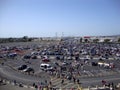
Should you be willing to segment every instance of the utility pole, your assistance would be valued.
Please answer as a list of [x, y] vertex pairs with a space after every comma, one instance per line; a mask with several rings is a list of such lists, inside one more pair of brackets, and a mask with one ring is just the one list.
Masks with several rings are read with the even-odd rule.
[[57, 31], [55, 34], [56, 40], [57, 38]]
[[64, 32], [62, 32], [62, 39], [64, 36]]

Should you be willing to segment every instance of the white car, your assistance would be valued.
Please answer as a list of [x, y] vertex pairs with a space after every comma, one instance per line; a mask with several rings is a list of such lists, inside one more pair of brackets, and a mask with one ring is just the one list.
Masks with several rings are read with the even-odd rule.
[[98, 62], [99, 67], [100, 66], [104, 66], [104, 63], [102, 62]]
[[49, 64], [41, 64], [40, 67], [40, 69], [45, 70], [50, 70], [54, 68]]

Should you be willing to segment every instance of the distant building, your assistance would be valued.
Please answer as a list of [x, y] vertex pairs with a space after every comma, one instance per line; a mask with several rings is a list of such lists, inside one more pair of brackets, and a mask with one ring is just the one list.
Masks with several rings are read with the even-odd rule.
[[100, 43], [105, 41], [107, 38], [109, 41], [110, 42], [117, 42], [120, 37], [120, 36], [85, 36], [83, 37], [56, 37], [58, 38], [54, 37], [46, 37], [36, 38], [32, 41], [59, 41], [64, 40], [64, 41], [68, 40], [71, 41], [75, 41], [79, 42], [81, 38], [82, 42], [94, 42], [94, 40], [98, 39], [98, 43], [99, 41]]
[[61, 38], [49, 37], [41, 37], [43, 38], [39, 38], [32, 40], [35, 41], [60, 41], [61, 39]]

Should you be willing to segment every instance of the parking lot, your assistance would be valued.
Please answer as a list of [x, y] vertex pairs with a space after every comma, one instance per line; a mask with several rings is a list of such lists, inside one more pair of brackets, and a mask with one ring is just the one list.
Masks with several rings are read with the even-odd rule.
[[[110, 75], [115, 73], [119, 73], [120, 72], [119, 61], [118, 61], [110, 60], [112, 61], [106, 60], [106, 62], [112, 62], [113, 64], [113, 61], [116, 66], [115, 68], [111, 69], [103, 67], [96, 66], [92, 66], [91, 64], [93, 61], [98, 62], [98, 60], [89, 60], [89, 64], [86, 64], [82, 66], [77, 70], [77, 67], [74, 68], [76, 69], [72, 72], [75, 74], [80, 77], [89, 76], [93, 76], [106, 75]], [[45, 63], [40, 59], [30, 59], [24, 60], [20, 59], [22, 60], [10, 60], [5, 63], [13, 67], [14, 69], [18, 70], [18, 67], [22, 65], [27, 65], [29, 67], [33, 68], [35, 72], [33, 73], [37, 75], [38, 74], [41, 72], [45, 72], [42, 70], [41, 71], [40, 64]], [[53, 57], [54, 56], [49, 57], [50, 61], [51, 62], [46, 63], [49, 64], [53, 66], [57, 67], [58, 70], [59, 68], [60, 67], [56, 65], [55, 62], [61, 64], [62, 66], [62, 62], [60, 61], [58, 61], [54, 58]], [[66, 70], [62, 73], [66, 73], [69, 71], [67, 70]], [[65, 67], [67, 67], [67, 69], [71, 67], [69, 65]], [[71, 61], [73, 60], [69, 61], [69, 63], [75, 63]], [[83, 60], [79, 61], [77, 62], [80, 63], [83, 61]], [[77, 75], [79, 73], [77, 73], [79, 70], [80, 75]], [[23, 72], [22, 69], [21, 72]]]
[[[50, 81], [52, 77], [61, 78], [60, 81], [61, 83], [61, 80], [66, 79], [73, 82], [76, 82], [82, 78], [87, 78], [98, 77], [109, 76], [113, 75], [120, 74], [120, 49], [120, 45], [118, 44], [92, 44], [86, 43], [88, 44], [81, 44], [76, 42], [68, 41], [64, 42], [40, 42], [23, 43], [5, 44], [1, 44], [1, 48], [0, 52], [1, 60], [3, 60], [1, 63], [2, 66], [6, 65], [10, 67], [17, 72], [22, 74], [36, 76], [45, 79], [41, 81], [45, 81], [44, 80]], [[42, 63], [46, 65], [41, 68]], [[26, 65], [26, 67], [23, 67], [23, 65]], [[28, 70], [27, 69], [27, 68], [32, 68]], [[49, 67], [46, 66], [47, 65], [49, 65]]]

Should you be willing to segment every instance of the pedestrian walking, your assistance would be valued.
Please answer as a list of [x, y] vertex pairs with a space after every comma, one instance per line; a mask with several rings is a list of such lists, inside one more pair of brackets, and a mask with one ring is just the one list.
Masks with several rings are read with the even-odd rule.
[[61, 84], [65, 83], [64, 82], [64, 79], [62, 79]]
[[106, 81], [104, 80], [102, 80], [102, 84], [105, 85], [106, 85]]
[[73, 82], [75, 83], [76, 82], [76, 78], [74, 76], [73, 78]]
[[52, 84], [51, 80], [49, 83], [50, 87]]
[[35, 89], [37, 90], [38, 88], [37, 84], [36, 86], [35, 84]]
[[33, 87], [35, 87], [35, 83], [33, 83]]
[[79, 79], [77, 79], [77, 84], [80, 84]]
[[16, 80], [12, 81], [14, 82], [14, 85], [16, 85]]
[[45, 84], [47, 84], [47, 80], [45, 80]]

